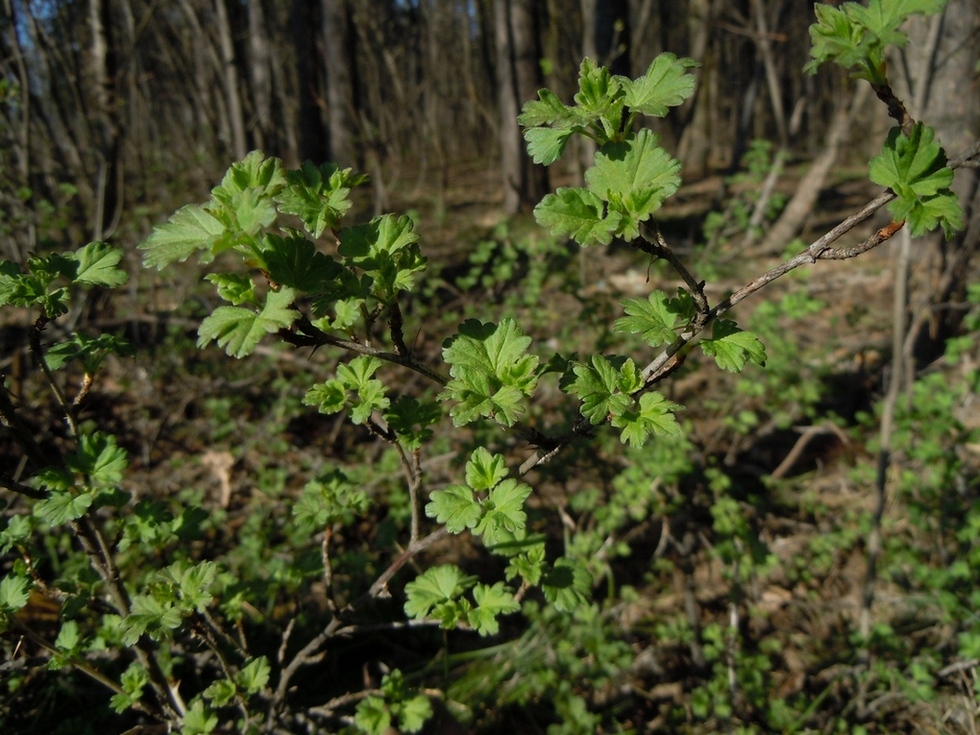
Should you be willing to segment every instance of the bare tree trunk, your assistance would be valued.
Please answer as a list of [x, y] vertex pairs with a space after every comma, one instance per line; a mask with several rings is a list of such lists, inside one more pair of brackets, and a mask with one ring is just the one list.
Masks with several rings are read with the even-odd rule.
[[517, 118], [522, 102], [536, 96], [533, 92], [537, 87], [538, 54], [532, 3], [527, 0], [495, 0], [495, 32], [497, 51], [497, 79], [498, 101], [501, 124], [500, 133], [501, 159], [504, 190], [504, 211], [510, 215], [537, 202], [545, 192], [547, 183], [546, 174], [540, 167], [533, 167], [524, 151], [521, 133]]
[[327, 87], [327, 111], [330, 158], [342, 167], [358, 166], [357, 126], [356, 71], [350, 10], [347, 0], [322, 0], [321, 6]]
[[256, 145], [263, 149], [267, 148], [272, 137], [272, 87], [270, 37], [271, 30], [267, 22], [262, 0], [252, 0], [248, 4], [249, 47], [250, 57], [248, 66], [252, 95], [255, 111], [255, 124], [253, 128]]
[[222, 68], [222, 78], [227, 104], [232, 141], [232, 150], [236, 159], [244, 158], [248, 149], [238, 70], [236, 63], [233, 36], [225, 0], [215, 0], [216, 22], [221, 52]]
[[713, 140], [712, 121], [715, 102], [716, 75], [715, 61], [710, 42], [713, 26], [713, 14], [712, 0], [690, 0], [688, 10], [689, 55], [701, 62], [698, 86], [693, 99], [688, 101], [682, 108], [689, 116], [689, 121], [685, 126], [678, 145], [678, 156], [684, 165], [685, 175], [695, 178], [703, 177], [708, 172]]
[[318, 3], [314, 0], [293, 0], [292, 11], [292, 35], [297, 66], [297, 76], [299, 87], [298, 98], [298, 156], [301, 160], [324, 161], [328, 156], [328, 151], [325, 130], [317, 101], [320, 97], [316, 44], [316, 14]]

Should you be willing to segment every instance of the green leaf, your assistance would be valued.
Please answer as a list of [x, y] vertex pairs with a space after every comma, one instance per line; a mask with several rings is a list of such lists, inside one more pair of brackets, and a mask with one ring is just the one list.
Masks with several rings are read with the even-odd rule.
[[247, 276], [239, 274], [211, 273], [205, 276], [205, 280], [215, 284], [219, 297], [235, 306], [240, 306], [244, 304], [250, 304], [259, 305], [258, 297], [255, 291], [255, 283]]
[[589, 118], [578, 109], [564, 105], [551, 90], [543, 89], [538, 91], [539, 99], [526, 103], [517, 121], [526, 128], [524, 136], [528, 143], [528, 151], [535, 163], [550, 165], [562, 155], [569, 138], [573, 133], [582, 129], [582, 125], [587, 123]]
[[621, 214], [616, 233], [628, 240], [638, 237], [640, 223], [646, 221], [680, 185], [680, 163], [659, 146], [659, 136], [644, 128], [637, 133], [629, 135], [624, 141], [607, 143], [596, 154], [595, 165], [587, 170], [585, 178], [589, 189], [603, 200], [609, 203], [609, 212]]
[[343, 269], [339, 263], [329, 256], [317, 251], [314, 244], [300, 236], [281, 237], [270, 233], [264, 240], [268, 247], [262, 253], [266, 271], [270, 279], [279, 285], [291, 287], [302, 293], [319, 293], [335, 287]]
[[281, 212], [298, 216], [315, 239], [320, 237], [324, 229], [337, 229], [340, 222], [352, 205], [348, 197], [352, 187], [362, 182], [365, 178], [354, 176], [349, 169], [341, 169], [329, 162], [318, 167], [306, 160], [299, 170], [287, 172], [285, 176], [287, 185], [276, 197]]
[[564, 105], [554, 93], [547, 89], [540, 89], [538, 93], [538, 100], [533, 100], [526, 102], [518, 119], [519, 124], [527, 128], [531, 128], [546, 125], [567, 129], [570, 129], [581, 122], [581, 118], [574, 108]]
[[443, 489], [433, 491], [430, 496], [430, 502], [426, 504], [425, 509], [426, 516], [434, 519], [439, 523], [444, 524], [450, 533], [457, 534], [468, 528], [472, 529], [479, 520], [482, 512], [481, 508], [475, 497], [472, 489], [463, 485], [450, 485]]
[[540, 127], [528, 128], [524, 133], [524, 137], [528, 144], [527, 149], [534, 163], [548, 165], [554, 163], [563, 153], [569, 139], [574, 131]]
[[398, 708], [398, 719], [401, 731], [408, 733], [414, 733], [419, 732], [433, 715], [431, 703], [425, 695], [420, 694], [401, 702]]
[[487, 498], [482, 505], [482, 515], [473, 530], [475, 534], [482, 537], [484, 544], [491, 546], [511, 540], [514, 534], [525, 529], [526, 515], [523, 505], [532, 491], [531, 487], [514, 479], [506, 479], [490, 490]]
[[210, 250], [224, 232], [224, 225], [201, 205], [186, 205], [173, 214], [166, 224], [156, 227], [148, 239], [137, 247], [145, 251], [143, 262], [145, 267], [161, 269], [171, 263], [184, 261], [193, 253], [200, 250]]
[[200, 699], [195, 699], [185, 713], [183, 719], [183, 723], [180, 731], [180, 735], [206, 735], [216, 729], [219, 723], [219, 717], [205, 707], [204, 702]]
[[18, 611], [27, 605], [29, 598], [29, 591], [30, 583], [28, 578], [24, 577], [7, 575], [0, 582], [0, 615], [9, 615]]
[[506, 572], [506, 578], [510, 580], [519, 577], [525, 584], [536, 586], [540, 583], [545, 568], [545, 548], [542, 542], [516, 555], [510, 560]]
[[689, 309], [690, 297], [685, 301], [683, 297], [671, 298], [663, 291], [654, 291], [645, 299], [629, 299], [623, 302], [624, 310], [628, 316], [617, 319], [614, 325], [615, 332], [639, 334], [652, 347], [672, 343], [676, 335], [678, 316], [687, 320], [690, 316]]
[[649, 392], [640, 396], [638, 410], [631, 408], [612, 418], [613, 427], [622, 428], [621, 440], [633, 447], [642, 447], [650, 434], [661, 436], [683, 436], [684, 432], [674, 416], [674, 411], [680, 410], [682, 406], [667, 400], [663, 395], [657, 392]]
[[898, 197], [887, 206], [896, 220], [906, 219], [913, 238], [941, 225], [947, 238], [963, 226], [962, 212], [955, 194], [949, 188], [954, 176], [942, 148], [935, 140], [935, 130], [918, 122], [907, 137], [899, 128], [892, 128], [883, 146], [881, 154], [870, 161], [869, 176], [874, 182], [891, 189]]
[[889, 46], [903, 47], [909, 38], [900, 28], [907, 18], [916, 14], [934, 14], [942, 11], [948, 0], [870, 0], [867, 7], [855, 2], [844, 2], [839, 9], [822, 3], [813, 5], [818, 21], [810, 27], [812, 61], [806, 65], [805, 71], [812, 73], [825, 61], [832, 60], [846, 68], [859, 67], [856, 76], [878, 84], [885, 83], [885, 54]]
[[264, 335], [287, 327], [298, 317], [298, 313], [291, 306], [295, 299], [295, 292], [286, 286], [277, 291], [270, 291], [262, 311], [257, 313], [253, 310], [239, 307], [219, 307], [203, 321], [199, 329], [198, 347], [202, 347], [213, 341], [225, 349], [228, 355], [240, 358], [252, 353], [259, 342]]
[[315, 384], [308, 390], [303, 399], [303, 405], [315, 406], [320, 413], [330, 415], [340, 412], [345, 408], [347, 401], [347, 390], [339, 379], [332, 379], [321, 383]]
[[228, 679], [219, 679], [211, 684], [202, 692], [202, 696], [206, 699], [211, 701], [214, 706], [219, 707], [226, 706], [234, 700], [237, 690], [235, 683]]
[[271, 668], [267, 658], [264, 655], [250, 660], [238, 673], [237, 678], [237, 684], [249, 695], [253, 695], [258, 693], [268, 684], [271, 672]]
[[205, 561], [194, 564], [181, 560], [170, 565], [159, 572], [159, 579], [175, 591], [178, 598], [188, 611], [193, 610], [203, 612], [214, 598], [211, 588], [218, 576], [218, 565], [212, 561]]
[[95, 500], [96, 492], [92, 491], [75, 494], [69, 491], [53, 492], [46, 498], [38, 502], [34, 507], [34, 514], [54, 527], [82, 517]]
[[117, 267], [123, 256], [123, 250], [101, 242], [93, 242], [66, 256], [78, 261], [78, 269], [75, 277], [75, 281], [112, 288], [124, 284], [128, 279], [127, 273]]
[[418, 449], [432, 436], [433, 432], [429, 427], [441, 420], [443, 414], [438, 404], [427, 402], [423, 403], [409, 396], [401, 396], [393, 402], [383, 415], [390, 428], [394, 431], [403, 445], [412, 450]]
[[345, 389], [354, 393], [356, 397], [350, 401], [352, 420], [357, 425], [367, 422], [373, 411], [382, 411], [388, 407], [390, 402], [385, 395], [386, 388], [383, 382], [372, 377], [383, 364], [378, 358], [367, 356], [358, 356], [346, 364], [341, 364], [337, 371], [337, 378]]
[[535, 218], [539, 225], [548, 228], [554, 236], [567, 236], [586, 247], [592, 245], [608, 245], [619, 226], [623, 215], [617, 212], [604, 213], [605, 209], [601, 199], [593, 192], [582, 188], [559, 187], [554, 193], [546, 195], [534, 209]]
[[358, 703], [355, 711], [354, 722], [359, 731], [368, 735], [386, 735], [391, 725], [391, 715], [383, 699], [376, 696], [369, 696]]
[[116, 485], [122, 481], [124, 471], [128, 465], [127, 452], [118, 445], [115, 437], [103, 432], [96, 432], [92, 434], [81, 434], [77, 451], [66, 458], [66, 464], [71, 471], [84, 475], [92, 487], [106, 487]]
[[644, 76], [634, 80], [621, 80], [625, 90], [624, 103], [633, 110], [649, 116], [664, 117], [671, 107], [680, 105], [692, 95], [697, 81], [687, 70], [700, 65], [695, 60], [684, 58], [679, 59], [672, 53], [662, 53], [653, 60]]
[[278, 194], [286, 184], [281, 162], [275, 158], [266, 158], [262, 151], [254, 150], [229, 168], [219, 185], [212, 190], [212, 196], [221, 203], [233, 205], [238, 195], [251, 190], [270, 198]]
[[71, 653], [82, 643], [82, 637], [78, 629], [78, 624], [73, 620], [66, 620], [61, 626], [61, 630], [58, 631], [58, 636], [54, 641], [54, 646], [60, 651]]
[[507, 426], [512, 426], [525, 411], [525, 400], [536, 388], [538, 357], [525, 353], [532, 340], [509, 317], [496, 325], [471, 319], [460, 325], [459, 332], [445, 343], [442, 356], [450, 366], [451, 379], [440, 398], [458, 401], [450, 412], [456, 426], [462, 426], [482, 416], [490, 417]]
[[595, 425], [602, 423], [610, 416], [620, 415], [632, 402], [628, 394], [642, 386], [642, 380], [632, 359], [613, 358], [619, 368], [603, 355], [596, 354], [592, 357], [591, 365], [576, 363], [572, 366], [575, 379], [565, 390], [570, 394], [579, 396], [582, 400], [581, 413]]
[[699, 344], [704, 354], [713, 357], [720, 368], [732, 372], [740, 372], [749, 361], [764, 367], [766, 360], [765, 347], [753, 333], [740, 330], [734, 321], [728, 320], [717, 320], [713, 326], [711, 339], [703, 339]]
[[181, 610], [177, 608], [172, 600], [164, 600], [158, 599], [152, 595], [135, 595], [132, 600], [131, 610], [129, 615], [122, 620], [122, 641], [125, 646], [133, 646], [145, 633], [155, 640], [160, 640], [169, 637], [170, 633], [180, 626], [182, 618]]
[[491, 586], [482, 583], [475, 586], [473, 593], [476, 607], [468, 613], [468, 620], [471, 626], [476, 629], [481, 636], [494, 635], [499, 632], [498, 616], [516, 612], [520, 609], [520, 605], [516, 600], [511, 590], [506, 587], [503, 582], [498, 582]]
[[103, 334], [94, 338], [73, 331], [66, 342], [61, 342], [51, 345], [45, 355], [45, 360], [49, 368], [53, 370], [59, 370], [68, 362], [77, 360], [81, 362], [86, 373], [92, 375], [96, 372], [104, 359], [109, 354], [116, 354], [122, 356], [130, 355], [135, 353], [135, 348], [125, 340], [112, 334]]
[[414, 274], [425, 270], [426, 259], [422, 257], [418, 244], [419, 235], [416, 231], [414, 221], [406, 215], [398, 216], [387, 214], [375, 218], [370, 222], [341, 230], [339, 234], [340, 244], [338, 251], [352, 265], [358, 267], [373, 278], [375, 286], [375, 295], [383, 302], [389, 302], [399, 290], [411, 290], [414, 284]]
[[614, 138], [619, 132], [622, 123], [623, 105], [623, 90], [621, 84], [621, 77], [613, 77], [607, 68], [598, 66], [592, 59], [585, 58], [580, 65], [579, 76], [579, 90], [574, 97], [575, 102], [590, 122], [597, 123], [594, 127], [602, 133], [601, 143]]
[[547, 601], [553, 605], [559, 612], [573, 612], [579, 607], [588, 603], [591, 593], [592, 578], [588, 571], [582, 563], [564, 558], [559, 558], [555, 563], [552, 569], [542, 582], [542, 590]]
[[428, 568], [424, 573], [405, 586], [407, 600], [404, 607], [406, 614], [415, 619], [425, 618], [437, 607], [457, 599], [475, 582], [475, 578], [466, 576], [459, 568], [453, 565], [442, 565]]
[[498, 454], [492, 454], [485, 448], [479, 447], [472, 454], [466, 466], [466, 482], [476, 493], [491, 489], [507, 476], [508, 472], [503, 456]]
[[341, 470], [333, 470], [322, 474], [305, 485], [299, 499], [293, 506], [293, 514], [298, 526], [308, 532], [316, 532], [334, 524], [349, 525], [356, 518], [363, 516], [370, 506], [370, 500], [364, 491], [355, 487]]

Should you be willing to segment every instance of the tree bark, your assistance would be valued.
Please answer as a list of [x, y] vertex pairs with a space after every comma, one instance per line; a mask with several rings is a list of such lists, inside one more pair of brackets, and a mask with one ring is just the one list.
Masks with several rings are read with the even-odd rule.
[[271, 30], [267, 22], [262, 0], [252, 0], [248, 3], [249, 57], [248, 69], [255, 114], [255, 123], [253, 127], [256, 145], [265, 150], [274, 137], [272, 125], [272, 87], [270, 42]]
[[316, 44], [317, 30], [317, 0], [293, 0], [292, 11], [292, 33], [297, 69], [297, 77], [299, 86], [298, 97], [297, 144], [298, 158], [322, 163], [328, 156], [328, 150], [325, 129], [317, 101], [321, 96], [319, 83]]
[[524, 101], [535, 98], [539, 80], [538, 51], [532, 4], [529, 0], [495, 0], [495, 31], [497, 54], [497, 80], [498, 102], [501, 123], [500, 132], [501, 160], [504, 190], [504, 211], [509, 215], [536, 204], [545, 193], [547, 186], [547, 173], [542, 167], [535, 167], [525, 153], [520, 127], [516, 121]]
[[235, 56], [234, 42], [227, 7], [224, 0], [215, 0], [216, 22], [221, 53], [221, 68], [230, 126], [232, 152], [236, 159], [242, 159], [248, 153], [248, 147], [238, 71]]
[[327, 89], [326, 97], [330, 158], [342, 167], [356, 167], [360, 164], [357, 137], [356, 64], [353, 43], [354, 38], [351, 21], [350, 8], [347, 0], [322, 0], [321, 7]]

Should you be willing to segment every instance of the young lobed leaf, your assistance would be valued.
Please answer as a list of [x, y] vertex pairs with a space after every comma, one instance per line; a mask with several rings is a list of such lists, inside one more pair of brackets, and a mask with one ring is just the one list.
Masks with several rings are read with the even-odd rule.
[[573, 98], [587, 120], [600, 136], [600, 145], [617, 137], [622, 124], [624, 91], [619, 77], [613, 77], [608, 69], [597, 65], [592, 59], [584, 58], [580, 66], [579, 75], [579, 90]]
[[416, 450], [433, 435], [433, 431], [429, 427], [438, 422], [442, 417], [442, 412], [437, 403], [421, 402], [409, 396], [401, 396], [392, 403], [383, 415], [391, 430], [395, 432], [401, 442], [409, 449]]
[[180, 731], [180, 735], [207, 735], [215, 730], [219, 723], [219, 717], [208, 709], [200, 698], [196, 698], [184, 714], [183, 723]]
[[127, 356], [135, 353], [135, 348], [124, 339], [111, 334], [104, 334], [94, 338], [73, 331], [67, 341], [56, 343], [50, 346], [45, 354], [45, 360], [50, 370], [58, 370], [71, 361], [80, 361], [87, 375], [93, 375], [107, 355], [112, 354]]
[[423, 619], [438, 607], [455, 601], [476, 582], [476, 578], [464, 575], [460, 569], [453, 565], [441, 565], [428, 569], [405, 587], [407, 599], [404, 608], [407, 615], [414, 619]]
[[258, 693], [268, 684], [271, 673], [271, 668], [268, 659], [264, 656], [260, 656], [249, 660], [247, 664], [239, 671], [236, 678], [238, 686], [249, 695], [253, 695]]
[[46, 498], [35, 505], [33, 511], [35, 516], [53, 526], [61, 525], [77, 519], [83, 516], [95, 500], [96, 492], [90, 491], [75, 494], [69, 491], [53, 492]]
[[467, 485], [476, 492], [488, 491], [506, 477], [508, 473], [503, 456], [498, 454], [491, 454], [485, 447], [479, 447], [472, 453], [471, 457], [467, 463], [465, 472]]
[[583, 563], [562, 557], [556, 560], [551, 570], [542, 581], [542, 590], [547, 601], [559, 611], [569, 613], [573, 612], [579, 607], [588, 603], [591, 593], [592, 578]]
[[526, 514], [524, 510], [524, 503], [532, 490], [529, 486], [514, 479], [505, 479], [490, 490], [487, 498], [482, 505], [482, 515], [473, 529], [474, 534], [481, 536], [486, 546], [494, 546], [499, 543], [510, 541], [516, 533], [524, 530], [526, 522]]
[[609, 212], [620, 214], [615, 233], [629, 240], [639, 236], [639, 225], [660, 208], [665, 200], [676, 192], [680, 184], [680, 163], [659, 146], [659, 137], [646, 128], [622, 141], [609, 142], [596, 152], [595, 165], [587, 170], [585, 178], [589, 189], [609, 205]]
[[29, 599], [30, 580], [26, 577], [7, 575], [0, 582], [0, 615], [8, 616], [20, 610], [26, 606]]
[[479, 503], [474, 496], [473, 490], [469, 487], [462, 485], [450, 485], [442, 489], [433, 491], [430, 496], [430, 500], [425, 507], [426, 516], [434, 519], [439, 523], [443, 524], [450, 533], [457, 534], [468, 528], [472, 530], [480, 519], [482, 511]]
[[215, 340], [219, 347], [223, 347], [228, 355], [238, 358], [251, 354], [264, 335], [287, 327], [300, 315], [292, 306], [295, 299], [295, 293], [291, 288], [283, 287], [276, 291], [270, 291], [267, 296], [266, 303], [260, 313], [247, 308], [220, 306], [210, 315], [204, 319], [199, 328], [198, 346], [202, 347]]
[[122, 481], [124, 471], [128, 465], [127, 451], [118, 446], [115, 436], [102, 432], [96, 432], [92, 434], [83, 434], [79, 437], [78, 450], [66, 457], [66, 464], [71, 471], [84, 475], [91, 487], [104, 487], [116, 485]]
[[343, 267], [330, 256], [317, 251], [314, 244], [298, 234], [294, 234], [284, 237], [270, 233], [265, 236], [265, 247], [262, 252], [262, 257], [268, 277], [277, 284], [293, 288], [302, 293], [313, 294], [336, 291]]
[[627, 108], [648, 116], [665, 117], [670, 107], [679, 106], [692, 95], [695, 87], [696, 81], [693, 75], [689, 74], [687, 70], [700, 66], [696, 61], [686, 58], [679, 58], [670, 53], [660, 53], [651, 63], [644, 75], [634, 80], [620, 78], [620, 82], [625, 91], [623, 100]]
[[511, 318], [501, 320], [500, 325], [470, 319], [460, 325], [458, 333], [444, 343], [443, 357], [450, 366], [451, 378], [440, 398], [458, 401], [449, 412], [456, 426], [462, 426], [482, 416], [490, 417], [507, 426], [512, 426], [524, 412], [525, 400], [536, 388], [538, 357], [525, 354], [531, 340]]
[[642, 379], [632, 360], [618, 357], [608, 358], [602, 355], [597, 354], [592, 356], [591, 365], [576, 363], [571, 367], [576, 378], [563, 388], [570, 394], [579, 396], [582, 400], [581, 412], [594, 426], [602, 423], [610, 416], [618, 415], [628, 408], [632, 401], [629, 394], [642, 387]]
[[357, 704], [353, 722], [359, 731], [368, 735], [385, 735], [390, 731], [391, 721], [391, 715], [387, 706], [382, 698], [375, 696], [368, 696]]
[[281, 212], [298, 216], [303, 222], [307, 230], [315, 238], [319, 238], [325, 229], [335, 230], [352, 205], [348, 197], [352, 188], [364, 181], [366, 177], [354, 175], [350, 168], [341, 170], [335, 164], [329, 163], [318, 166], [307, 160], [299, 170], [289, 171], [285, 174], [286, 185], [275, 197]]
[[293, 516], [298, 526], [310, 533], [318, 531], [334, 524], [349, 525], [356, 518], [363, 516], [370, 506], [370, 500], [364, 491], [354, 487], [346, 475], [339, 469], [323, 473], [305, 485], [299, 499], [293, 506]]
[[720, 368], [730, 372], [740, 372], [749, 360], [764, 368], [766, 360], [765, 347], [754, 334], [739, 329], [734, 321], [721, 319], [715, 322], [712, 329], [712, 338], [701, 340], [699, 344], [704, 354], [713, 357]]
[[892, 190], [898, 197], [887, 206], [896, 220], [906, 219], [913, 237], [918, 236], [941, 225], [947, 238], [963, 226], [962, 213], [957, 197], [949, 188], [953, 178], [953, 172], [947, 165], [945, 152], [935, 139], [935, 130], [918, 122], [907, 137], [897, 126], [889, 132], [880, 154], [872, 159], [869, 166], [869, 177], [876, 183]]
[[481, 636], [496, 635], [499, 631], [498, 616], [516, 612], [520, 609], [520, 605], [516, 600], [511, 590], [505, 586], [503, 582], [498, 582], [491, 586], [481, 583], [474, 586], [473, 595], [476, 605], [468, 614], [468, 621], [472, 627], [476, 629]]
[[629, 299], [623, 302], [624, 311], [627, 315], [616, 320], [614, 327], [615, 332], [639, 334], [649, 345], [654, 347], [672, 342], [676, 336], [675, 331], [679, 317], [685, 321], [693, 316], [693, 301], [685, 291], [680, 290], [678, 298], [671, 298], [663, 291], [655, 290], [645, 299]]
[[384, 303], [390, 302], [398, 291], [411, 290], [414, 284], [414, 275], [425, 269], [426, 259], [422, 256], [418, 245], [419, 235], [416, 231], [414, 221], [406, 215], [399, 216], [387, 214], [375, 218], [370, 222], [341, 230], [339, 234], [340, 245], [338, 251], [350, 264], [361, 269], [373, 279], [375, 296]]
[[949, 0], [870, 0], [867, 6], [854, 2], [845, 2], [838, 8], [822, 3], [814, 4], [817, 22], [810, 26], [812, 60], [803, 69], [812, 74], [824, 62], [832, 60], [846, 68], [858, 67], [857, 76], [877, 84], [884, 83], [885, 54], [889, 46], [903, 47], [909, 38], [901, 28], [906, 19], [915, 14], [927, 15], [941, 12]]
[[197, 251], [203, 250], [210, 251], [225, 232], [225, 226], [201, 205], [186, 205], [173, 214], [166, 224], [157, 226], [146, 241], [140, 244], [137, 248], [144, 251], [143, 263], [145, 267], [160, 269], [175, 262], [182, 262]]
[[212, 273], [205, 276], [205, 280], [215, 284], [219, 297], [235, 306], [246, 304], [258, 305], [259, 301], [255, 289], [255, 285], [251, 278], [242, 274], [224, 273]]
[[118, 267], [123, 255], [123, 250], [101, 242], [92, 242], [65, 256], [77, 260], [78, 268], [75, 277], [75, 281], [83, 283], [111, 288], [124, 284], [128, 279], [127, 273]]
[[622, 429], [621, 440], [633, 447], [641, 447], [650, 435], [679, 437], [684, 435], [684, 431], [677, 421], [674, 412], [683, 409], [680, 405], [667, 400], [661, 393], [655, 391], [642, 394], [636, 407], [632, 407], [612, 418], [612, 426]]
[[549, 229], [553, 235], [570, 237], [584, 247], [592, 245], [607, 245], [611, 242], [613, 235], [619, 228], [622, 216], [619, 212], [605, 212], [605, 207], [601, 199], [592, 191], [582, 188], [559, 187], [554, 193], [546, 195], [534, 209], [534, 214], [538, 224]]
[[401, 731], [407, 733], [416, 733], [421, 731], [427, 721], [432, 718], [433, 712], [431, 703], [426, 695], [418, 694], [399, 703], [396, 708], [396, 712]]

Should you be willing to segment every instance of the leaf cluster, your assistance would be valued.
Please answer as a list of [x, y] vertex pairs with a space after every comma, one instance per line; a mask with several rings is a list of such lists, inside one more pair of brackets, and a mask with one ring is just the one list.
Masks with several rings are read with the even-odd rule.
[[[184, 206], [140, 245], [145, 266], [159, 269], [196, 255], [201, 263], [209, 263], [224, 252], [234, 253], [253, 270], [247, 277], [232, 271], [208, 274], [220, 297], [231, 305], [220, 307], [205, 319], [199, 331], [199, 345], [215, 342], [230, 355], [240, 358], [252, 353], [264, 335], [293, 328], [300, 315], [297, 302], [307, 299], [314, 320], [307, 330], [349, 330], [360, 321], [367, 323], [392, 308], [398, 293], [413, 288], [415, 276], [425, 269], [413, 220], [406, 216], [384, 214], [368, 222], [345, 227], [344, 219], [351, 208], [350, 191], [367, 178], [327, 163], [318, 167], [308, 162], [296, 170], [286, 170], [279, 160], [254, 151], [231, 167], [206, 204]], [[333, 255], [318, 242], [328, 231], [333, 238]], [[301, 231], [287, 225], [286, 218], [297, 218], [302, 225]]]
[[583, 61], [579, 75], [579, 89], [573, 106], [564, 105], [550, 90], [540, 90], [538, 99], [525, 105], [519, 121], [524, 127], [529, 152], [535, 162], [550, 165], [560, 157], [573, 133], [593, 139], [598, 147], [594, 164], [586, 173], [586, 187], [563, 187], [545, 197], [535, 209], [536, 221], [556, 235], [570, 237], [584, 246], [610, 243], [615, 236], [631, 240], [639, 235], [639, 228], [680, 185], [680, 164], [659, 145], [659, 136], [646, 129], [634, 132], [634, 125], [639, 115], [663, 117], [671, 107], [682, 104], [694, 91], [694, 78], [686, 72], [697, 63], [666, 53], [655, 58], [644, 75], [634, 80], [612, 74], [589, 59]]
[[867, 6], [854, 2], [844, 2], [838, 7], [823, 3], [813, 5], [818, 21], [810, 26], [812, 60], [805, 66], [805, 71], [815, 73], [819, 65], [832, 60], [844, 68], [855, 69], [854, 75], [875, 84], [886, 84], [886, 52], [889, 46], [903, 47], [909, 39], [901, 27], [911, 15], [927, 15], [941, 12], [949, 0], [871, 0]]

